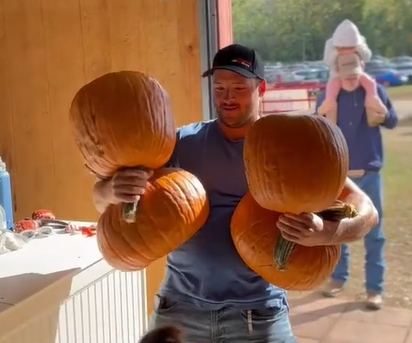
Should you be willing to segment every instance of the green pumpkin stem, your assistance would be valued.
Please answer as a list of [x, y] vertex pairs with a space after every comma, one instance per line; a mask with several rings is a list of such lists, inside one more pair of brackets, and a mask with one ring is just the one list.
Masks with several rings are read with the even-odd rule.
[[[135, 223], [136, 221], [136, 214], [138, 207], [138, 205], [139, 201], [136, 201], [132, 203], [127, 203], [123, 205], [123, 219], [128, 223]], [[138, 169], [146, 171], [148, 171], [148, 169], [142, 166], [137, 166], [139, 167], [135, 167], [132, 169]], [[124, 169], [128, 168], [130, 167], [126, 167]]]
[[123, 207], [123, 219], [128, 223], [134, 223], [136, 220], [136, 214], [138, 206], [138, 200], [137, 202], [124, 204]]
[[[356, 217], [358, 213], [353, 205], [344, 203], [341, 201], [337, 200], [333, 205], [325, 210], [316, 214], [323, 219], [329, 221], [339, 221], [346, 218], [351, 218]], [[286, 271], [289, 260], [294, 248], [295, 243], [289, 241], [285, 239], [281, 236], [279, 236], [275, 245], [274, 250], [274, 263], [277, 270], [282, 271]]]

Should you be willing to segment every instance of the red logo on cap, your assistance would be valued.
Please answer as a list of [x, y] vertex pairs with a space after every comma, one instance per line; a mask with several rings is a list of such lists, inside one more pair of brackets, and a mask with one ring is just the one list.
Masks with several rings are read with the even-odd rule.
[[242, 65], [248, 68], [251, 68], [252, 64], [248, 61], [241, 59], [233, 59], [232, 62], [235, 63]]

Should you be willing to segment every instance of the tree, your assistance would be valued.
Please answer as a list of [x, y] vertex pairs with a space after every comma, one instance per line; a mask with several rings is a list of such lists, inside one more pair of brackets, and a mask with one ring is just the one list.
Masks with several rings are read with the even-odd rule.
[[232, 0], [234, 37], [235, 41], [251, 47], [257, 49], [266, 61], [298, 61], [304, 59], [322, 59], [325, 40], [330, 37], [338, 24], [345, 19], [349, 19], [356, 23], [373, 51], [390, 56], [405, 54], [410, 54], [411, 50], [412, 20], [412, 0], [336, 0], [332, 2], [325, 0]]

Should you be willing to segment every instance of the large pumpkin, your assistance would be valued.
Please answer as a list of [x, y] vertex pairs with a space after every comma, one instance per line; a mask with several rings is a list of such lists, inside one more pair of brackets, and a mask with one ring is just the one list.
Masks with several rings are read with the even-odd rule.
[[171, 168], [164, 168], [156, 171], [150, 180], [145, 194], [139, 202], [136, 213], [136, 223], [128, 223], [122, 219], [123, 213], [122, 205], [110, 205], [99, 219], [97, 231], [97, 238], [100, 249], [107, 262], [115, 268], [124, 271], [132, 271], [144, 268], [157, 259], [167, 255], [189, 239], [204, 225], [209, 213], [209, 207], [204, 188], [198, 179], [189, 172]]
[[250, 191], [257, 202], [264, 208], [279, 212], [299, 213], [320, 211], [330, 206], [342, 191], [348, 170], [348, 148], [343, 134], [336, 126], [332, 126], [324, 117], [311, 115], [278, 114], [261, 117], [252, 127], [245, 140], [244, 153], [245, 171]]
[[339, 258], [340, 248], [327, 246], [306, 248], [285, 240], [280, 234], [276, 224], [279, 215], [286, 212], [295, 214], [319, 212], [329, 220], [339, 220], [345, 217], [357, 215], [352, 206], [341, 203], [336, 205], [335, 201], [342, 192], [348, 170], [348, 149], [342, 132], [322, 117], [310, 115], [284, 114], [264, 116], [256, 122], [247, 135], [244, 148], [245, 171], [250, 191], [239, 204], [232, 219], [232, 236], [238, 252], [248, 266], [268, 281], [282, 288], [297, 290], [308, 290], [314, 288], [330, 276]]
[[[332, 273], [340, 257], [340, 245], [307, 247], [291, 243], [283, 239], [276, 224], [281, 213], [265, 209], [256, 202], [251, 194], [247, 193], [239, 203], [233, 215], [231, 223], [231, 233], [234, 244], [240, 256], [249, 267], [269, 283], [286, 290], [301, 291], [312, 290], [323, 283]], [[340, 217], [349, 217], [357, 215], [352, 206], [341, 204], [335, 208], [324, 212], [326, 219], [334, 220], [334, 215], [337, 215], [336, 220]]]
[[169, 96], [156, 80], [138, 72], [123, 71], [103, 75], [81, 88], [75, 96], [71, 106], [70, 117], [77, 145], [88, 168], [99, 177], [110, 179], [119, 169], [128, 167], [141, 168], [155, 171], [146, 191], [138, 203], [113, 205], [109, 206], [98, 221], [97, 238], [100, 250], [110, 265], [121, 270], [137, 270], [145, 267], [155, 260], [166, 255], [188, 240], [203, 226], [208, 214], [208, 203], [205, 190], [197, 178], [186, 171], [175, 169], [161, 169], [170, 159], [176, 144], [176, 130]]
[[156, 80], [141, 73], [130, 71], [120, 71], [106, 74], [92, 81], [80, 89], [75, 96], [71, 104], [70, 117], [76, 143], [89, 169], [101, 177], [111, 177], [120, 167], [130, 167], [143, 166], [149, 169], [156, 169], [165, 165], [172, 155], [176, 141], [176, 129], [169, 96]]

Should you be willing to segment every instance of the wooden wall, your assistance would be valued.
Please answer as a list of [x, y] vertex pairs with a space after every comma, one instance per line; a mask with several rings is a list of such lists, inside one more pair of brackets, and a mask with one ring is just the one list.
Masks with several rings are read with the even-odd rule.
[[107, 72], [125, 69], [143, 71], [156, 77], [171, 94], [178, 124], [202, 120], [201, 79], [198, 0], [0, 0], [0, 154], [6, 161], [12, 176], [16, 219], [29, 216], [34, 209], [49, 208], [59, 217], [80, 220], [94, 220], [98, 217], [91, 203], [91, 188], [94, 180], [84, 168], [72, 138], [68, 121], [68, 109], [75, 92], [85, 83]]

